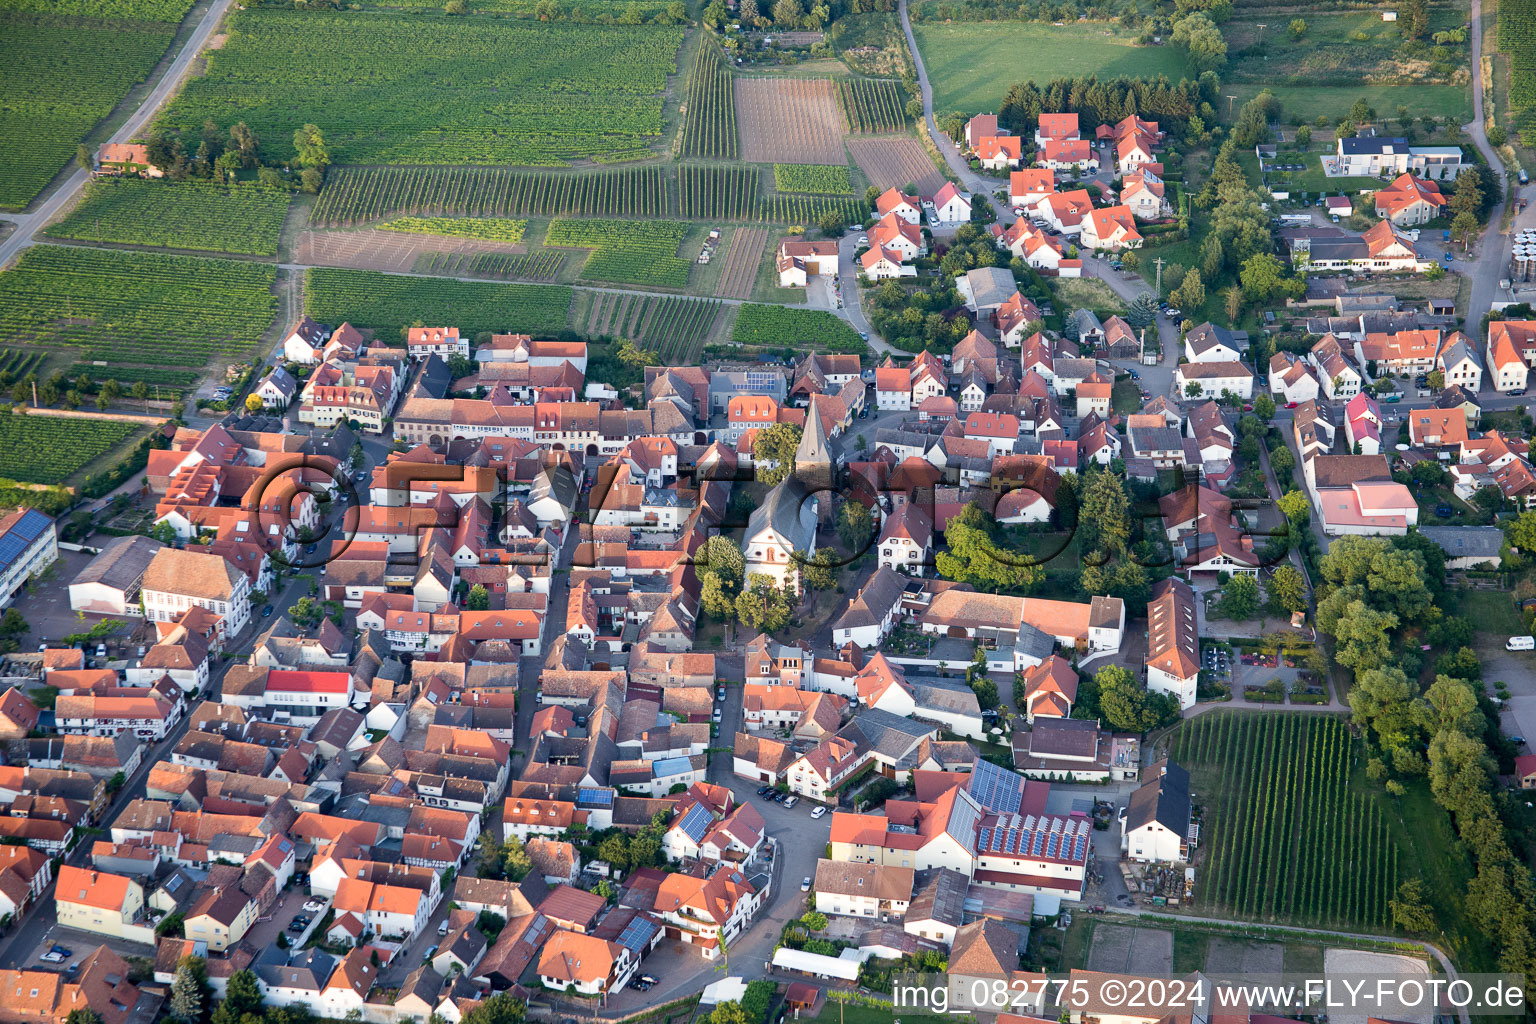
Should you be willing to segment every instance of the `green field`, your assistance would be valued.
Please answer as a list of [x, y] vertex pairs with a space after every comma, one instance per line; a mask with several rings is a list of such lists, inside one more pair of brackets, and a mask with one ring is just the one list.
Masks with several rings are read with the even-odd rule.
[[120, 420], [78, 419], [39, 415], [18, 415], [8, 412], [0, 413], [0, 477], [29, 483], [52, 484], [61, 483], [73, 474], [119, 444], [141, 428], [142, 424]]
[[401, 326], [415, 322], [456, 324], [468, 337], [486, 331], [525, 333], [547, 337], [565, 328], [572, 295], [569, 287], [458, 281], [329, 268], [313, 268], [306, 271], [304, 312], [322, 322], [350, 321], [356, 326], [396, 336]]
[[[1267, 89], [1275, 95], [1287, 115], [1296, 114], [1309, 121], [1321, 115], [1332, 124], [1344, 119], [1355, 101], [1362, 98], [1382, 116], [1396, 117], [1398, 105], [1406, 107], [1410, 117], [1444, 117], [1461, 124], [1471, 119], [1471, 100], [1469, 87], [1439, 84], [1402, 85], [1360, 85], [1356, 86], [1272, 86]], [[1232, 109], [1236, 110], [1266, 87], [1247, 83], [1223, 84], [1223, 96], [1237, 96]]]
[[63, 220], [47, 229], [52, 237], [270, 257], [277, 254], [280, 233], [291, 197], [288, 192], [250, 183], [232, 186], [196, 181], [177, 183], [130, 178], [104, 178], [89, 184], [82, 202]]
[[1058, 78], [1095, 74], [1102, 80], [1120, 76], [1152, 78], [1165, 74], [1174, 81], [1189, 75], [1183, 55], [1172, 46], [1134, 47], [1129, 37], [1108, 34], [1102, 25], [1056, 26], [1025, 22], [968, 22], [964, 23], [914, 25], [914, 31], [929, 78], [933, 84], [935, 112], [959, 111], [969, 113], [996, 111], [1007, 89], [1017, 82], [1033, 80], [1040, 85]]
[[1196, 902], [1203, 912], [1248, 919], [1369, 931], [1390, 930], [1389, 900], [1395, 892], [1402, 872], [1392, 832], [1393, 811], [1351, 779], [1359, 753], [1342, 717], [1302, 713], [1221, 711], [1184, 723], [1172, 737], [1171, 757], [1190, 771], [1194, 802], [1204, 807], [1202, 831], [1203, 862], [1197, 877]]
[[70, 246], [37, 246], [26, 250], [18, 264], [0, 274], [0, 341], [74, 349], [78, 358], [119, 363], [155, 364], [186, 369], [202, 369], [214, 355], [245, 356], [272, 324], [278, 306], [272, 292], [276, 270], [271, 264]]
[[[136, 84], [148, 76], [173, 39], [177, 27], [172, 22], [109, 20], [0, 9], [0, 37], [5, 43], [5, 59], [0, 62], [0, 142], [0, 209], [22, 209], [74, 158], [77, 148]], [[187, 5], [123, 3], [125, 9], [170, 10]], [[96, 3], [76, 3], [68, 6], [111, 9], [119, 6], [102, 0]]]
[[573, 219], [557, 218], [550, 223], [545, 239], [545, 245], [590, 249], [592, 252], [581, 272], [582, 279], [685, 289], [693, 262], [678, 256], [678, 251], [689, 226], [679, 222]]
[[830, 195], [852, 195], [854, 191], [847, 167], [791, 164], [775, 164], [773, 168], [775, 187], [778, 192]]
[[732, 341], [738, 344], [765, 347], [780, 347], [822, 351], [864, 352], [868, 346], [848, 323], [828, 312], [749, 303], [742, 306], [732, 331]]
[[516, 243], [521, 241], [527, 228], [527, 221], [501, 218], [457, 218], [404, 216], [381, 223], [377, 226], [383, 230], [412, 234], [426, 234]]
[[19, 11], [108, 19], [125, 19], [179, 23], [193, 4], [193, 0], [0, 0], [0, 10]]
[[229, 42], [209, 55], [206, 75], [190, 80], [160, 122], [194, 134], [207, 118], [225, 129], [242, 119], [259, 135], [268, 158], [288, 159], [294, 129], [308, 122], [321, 127], [334, 163], [561, 165], [574, 158], [633, 152], [660, 135], [662, 96], [668, 74], [675, 73], [681, 28], [524, 22], [497, 16], [449, 17], [376, 11], [293, 11], [251, 7], [234, 16]]

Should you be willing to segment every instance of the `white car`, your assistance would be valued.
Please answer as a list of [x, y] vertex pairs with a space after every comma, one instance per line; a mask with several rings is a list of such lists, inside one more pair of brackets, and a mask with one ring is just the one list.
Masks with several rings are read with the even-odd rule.
[[712, 721], [717, 724], [721, 724], [723, 721], [723, 717], [722, 710], [717, 707], [712, 711]]
[[62, 962], [66, 959], [62, 954], [52, 951], [40, 955], [39, 960], [44, 963], [58, 963]]
[[303, 911], [310, 913], [319, 913], [324, 911], [326, 906], [323, 901], [316, 899], [310, 899], [304, 903], [302, 907]]
[[810, 815], [812, 819], [818, 819], [827, 813], [827, 807], [824, 805], [819, 805], [813, 809]]
[[800, 888], [801, 892], [809, 892], [812, 882], [811, 877], [807, 876], [803, 878]]
[[857, 244], [862, 245], [868, 245], [868, 240], [867, 236], [862, 235], [857, 239]]

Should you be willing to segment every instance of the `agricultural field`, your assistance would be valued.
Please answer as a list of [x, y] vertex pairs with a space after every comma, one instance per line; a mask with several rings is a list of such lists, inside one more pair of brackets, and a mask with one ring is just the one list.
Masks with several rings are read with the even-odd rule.
[[778, 195], [765, 201], [764, 220], [795, 225], [813, 225], [825, 214], [835, 212], [848, 224], [862, 222], [869, 214], [868, 206], [862, 199], [810, 196]]
[[565, 328], [572, 296], [571, 289], [563, 286], [510, 284], [401, 276], [345, 269], [312, 268], [305, 272], [304, 312], [322, 322], [336, 323], [348, 321], [361, 328], [393, 333], [413, 321], [455, 323], [468, 336], [485, 331], [526, 333], [546, 337]]
[[208, 118], [224, 129], [242, 119], [262, 138], [269, 156], [283, 160], [295, 155], [290, 142], [294, 128], [307, 122], [322, 126], [333, 163], [397, 163], [563, 165], [574, 159], [646, 149], [661, 133], [662, 94], [668, 74], [675, 73], [682, 28], [530, 22], [474, 14], [453, 18], [381, 11], [290, 10], [252, 7], [235, 14], [228, 42], [208, 55], [207, 73], [190, 81], [160, 119], [160, 125], [194, 134]]
[[76, 350], [79, 357], [109, 362], [148, 363], [192, 369], [204, 367], [214, 355], [245, 356], [274, 321], [278, 305], [272, 292], [276, 271], [271, 264], [68, 246], [34, 246], [10, 269], [0, 273], [0, 336], [10, 342]]
[[1223, 94], [1236, 97], [1233, 103], [1236, 110], [1263, 90], [1272, 92], [1288, 116], [1292, 111], [1309, 121], [1321, 116], [1333, 124], [1346, 119], [1353, 104], [1361, 98], [1382, 116], [1395, 117], [1399, 106], [1404, 107], [1410, 116], [1440, 118], [1459, 123], [1471, 120], [1470, 86], [1445, 84], [1330, 86], [1284, 85], [1269, 87], [1256, 83], [1239, 82], [1223, 88]]
[[745, 299], [751, 296], [757, 270], [763, 258], [764, 249], [770, 235], [767, 228], [740, 228], [736, 229], [731, 239], [728, 252], [723, 256], [724, 266], [715, 291], [715, 295]]
[[570, 219], [557, 218], [551, 222], [545, 238], [545, 245], [593, 250], [580, 275], [587, 280], [685, 289], [693, 262], [677, 255], [689, 225], [674, 222]]
[[738, 344], [759, 347], [794, 348], [827, 352], [865, 352], [868, 347], [852, 327], [831, 313], [818, 310], [794, 309], [779, 306], [747, 303], [742, 306], [732, 331], [732, 341]]
[[741, 157], [747, 163], [846, 164], [843, 119], [831, 79], [736, 78], [734, 95], [736, 116], [741, 138]]
[[721, 302], [682, 297], [667, 297], [595, 293], [583, 330], [590, 337], [626, 338], [655, 353], [664, 364], [686, 365], [699, 361], [704, 342], [712, 332], [722, 306]]
[[528, 254], [511, 254], [483, 253], [468, 257], [443, 254], [431, 256], [426, 273], [523, 280], [554, 281], [565, 262], [565, 254], [546, 250]]
[[667, 217], [673, 214], [670, 177], [660, 166], [580, 173], [518, 171], [502, 168], [403, 167], [344, 167], [332, 169], [311, 216], [312, 226], [346, 226], [398, 215], [489, 217], [540, 215]]
[[[150, 74], [174, 38], [176, 26], [172, 20], [110, 20], [54, 14], [55, 4], [39, 0], [40, 9], [15, 10], [10, 3], [0, 4], [0, 38], [5, 40], [5, 60], [0, 63], [0, 93], [5, 99], [0, 116], [0, 209], [21, 210], [74, 158], [76, 149], [129, 91]], [[77, 0], [65, 6], [169, 12], [179, 7], [184, 15], [187, 4], [165, 4]]]
[[378, 229], [400, 233], [433, 235], [493, 241], [516, 244], [523, 240], [528, 221], [500, 218], [425, 217], [405, 216], [392, 219], [378, 224]]
[[778, 192], [827, 195], [854, 195], [854, 189], [847, 166], [776, 164], [773, 169], [775, 188]]
[[890, 79], [853, 79], [837, 81], [838, 93], [850, 133], [895, 133], [905, 130], [906, 121], [900, 83]]
[[104, 366], [93, 363], [76, 363], [63, 371], [70, 380], [77, 381], [85, 377], [98, 384], [114, 379], [128, 391], [137, 383], [145, 383], [150, 398], [174, 399], [195, 388], [201, 377], [199, 373], [162, 367], [115, 364]]
[[157, 21], [175, 24], [180, 22], [193, 5], [193, 0], [0, 0], [0, 11], [20, 11], [105, 19], [128, 19], [140, 21]]
[[870, 137], [853, 138], [848, 141], [848, 149], [860, 169], [871, 184], [883, 190], [892, 187], [902, 188], [910, 184], [915, 185], [920, 194], [932, 194], [942, 187], [945, 179], [921, 143], [910, 136], [880, 138]]
[[1391, 900], [1400, 879], [1397, 848], [1389, 833], [1381, 801], [1350, 782], [1359, 750], [1342, 717], [1312, 714], [1216, 712], [1184, 723], [1174, 735], [1171, 756], [1191, 772], [1191, 788], [1205, 811], [1202, 829], [1203, 865], [1197, 878], [1196, 897], [1202, 911], [1243, 918], [1361, 931], [1389, 930]]
[[1099, 23], [1057, 26], [1034, 22], [915, 23], [912, 28], [933, 87], [936, 114], [956, 111], [968, 113], [995, 110], [1009, 87], [1024, 80], [1043, 84], [1053, 79], [1095, 74], [1102, 80], [1123, 76], [1153, 79], [1164, 74], [1173, 82], [1190, 74], [1181, 52], [1172, 46], [1136, 47], [1132, 37], [1111, 34]]
[[58, 484], [120, 444], [142, 427], [140, 423], [120, 420], [80, 419], [35, 414], [21, 415], [0, 411], [0, 477], [28, 483]]
[[1536, 110], [1536, 0], [1500, 0], [1497, 10], [1497, 46], [1508, 62], [1509, 82], [1506, 102], [1512, 119], [1521, 131], [1522, 140], [1526, 146], [1536, 145], [1536, 120], [1531, 113]]
[[689, 83], [680, 152], [680, 156], [733, 159], [739, 154], [731, 73], [723, 57], [710, 41], [706, 40], [699, 47]]
[[678, 215], [685, 220], [753, 220], [760, 215], [762, 203], [758, 168], [741, 165], [721, 166], [679, 165]]
[[276, 256], [281, 228], [291, 199], [289, 192], [252, 183], [228, 185], [199, 181], [177, 183], [131, 178], [106, 178], [89, 182], [83, 199], [67, 217], [46, 229], [55, 238], [140, 245], [255, 256]]

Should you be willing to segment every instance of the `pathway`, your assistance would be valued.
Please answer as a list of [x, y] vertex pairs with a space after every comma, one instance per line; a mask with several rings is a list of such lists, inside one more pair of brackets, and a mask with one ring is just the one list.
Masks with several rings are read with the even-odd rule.
[[910, 21], [907, 0], [899, 0], [899, 11], [902, 25], [920, 87], [925, 119], [930, 137], [951, 170], [971, 192], [980, 191], [990, 195], [993, 186], [974, 172], [958, 151], [946, 141], [946, 137], [939, 131], [935, 119], [932, 89]]
[[1510, 179], [1502, 161], [1487, 140], [1485, 129], [1485, 98], [1481, 66], [1483, 39], [1481, 0], [1471, 0], [1470, 15], [1471, 67], [1473, 81], [1473, 121], [1465, 129], [1491, 170], [1496, 173], [1503, 184], [1503, 198], [1491, 213], [1480, 243], [1479, 253], [1471, 267], [1461, 269], [1471, 277], [1471, 292], [1465, 322], [1469, 324], [1479, 323], [1483, 314], [1489, 310], [1495, 298], [1499, 280], [1505, 276], [1512, 236], [1501, 233], [1501, 224], [1509, 198]]
[[[126, 143], [142, 131], [162, 105], [176, 93], [208, 39], [218, 26], [234, 0], [215, 0], [169, 69], [140, 105], [109, 138], [110, 143]], [[0, 267], [4, 267], [35, 243], [38, 232], [73, 203], [90, 177], [87, 171], [77, 168], [62, 186], [33, 212], [12, 217], [17, 226], [16, 230], [0, 244]]]

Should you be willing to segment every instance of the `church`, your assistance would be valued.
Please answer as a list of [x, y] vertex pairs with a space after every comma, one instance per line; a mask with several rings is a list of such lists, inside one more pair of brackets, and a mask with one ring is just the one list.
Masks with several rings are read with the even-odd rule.
[[835, 510], [833, 500], [838, 461], [813, 397], [806, 415], [805, 425], [792, 472], [769, 490], [762, 503], [751, 513], [743, 543], [746, 576], [759, 573], [771, 576], [779, 586], [790, 580], [799, 588], [800, 568], [795, 556], [809, 558], [815, 554], [818, 524], [830, 525]]

